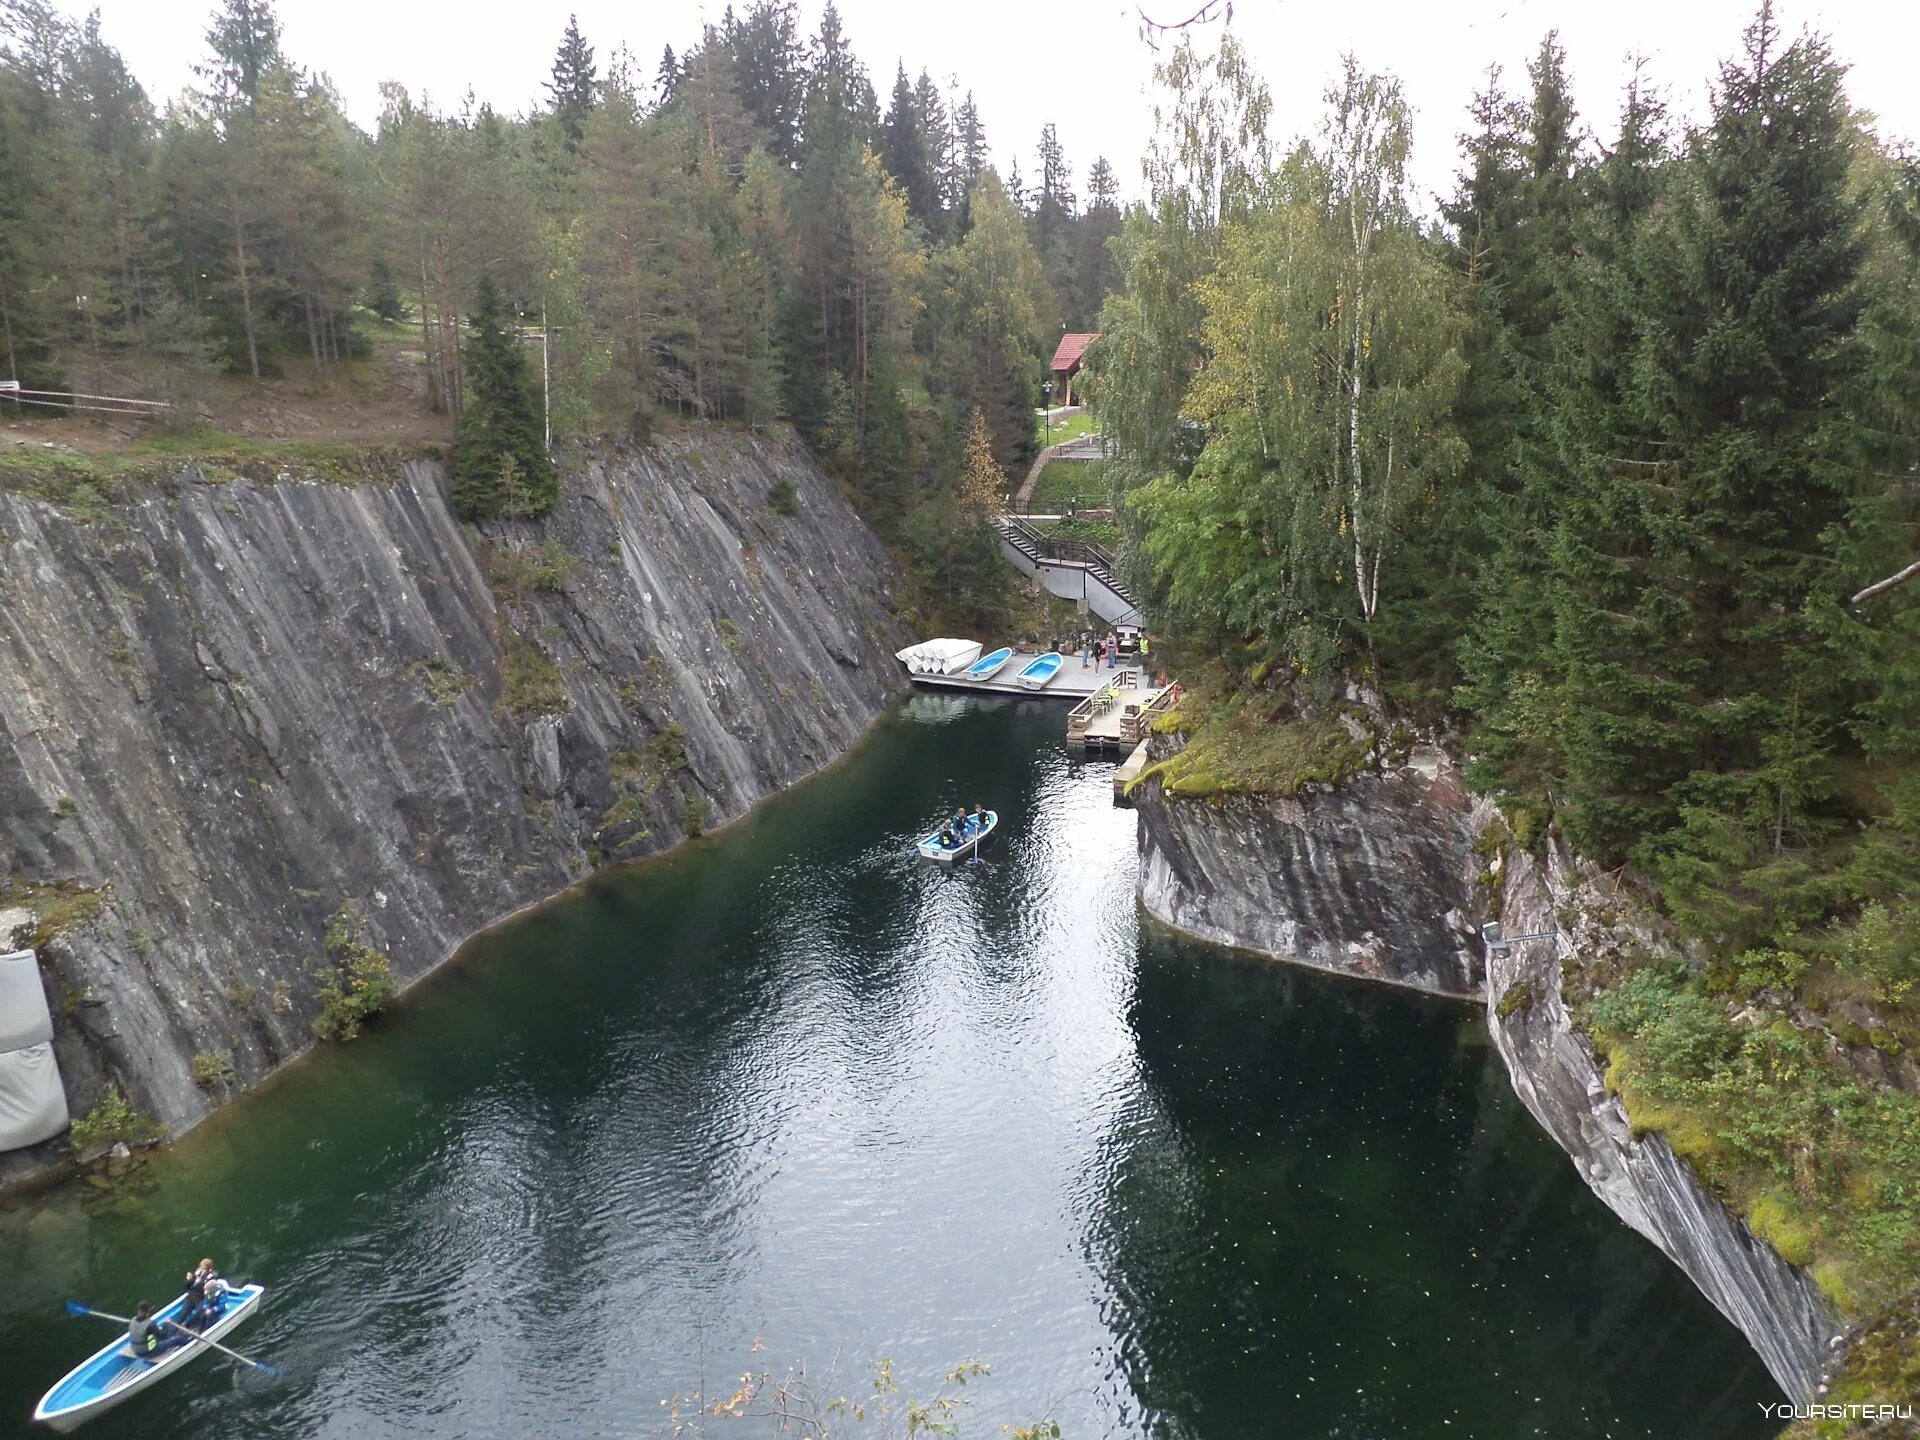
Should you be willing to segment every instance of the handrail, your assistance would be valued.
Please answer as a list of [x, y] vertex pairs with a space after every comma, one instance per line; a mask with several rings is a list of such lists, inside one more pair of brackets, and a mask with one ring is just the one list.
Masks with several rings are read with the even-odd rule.
[[1100, 577], [1106, 586], [1130, 605], [1138, 604], [1117, 577], [1117, 563], [1112, 553], [1099, 546], [1084, 540], [1050, 538], [1024, 518], [1009, 514], [1001, 514], [995, 518], [1004, 537], [1018, 546], [1022, 541], [1040, 559], [1081, 565], [1104, 572]]

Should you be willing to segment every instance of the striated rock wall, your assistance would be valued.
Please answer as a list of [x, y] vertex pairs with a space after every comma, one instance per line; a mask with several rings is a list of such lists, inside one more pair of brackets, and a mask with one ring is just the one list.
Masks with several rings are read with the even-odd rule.
[[[1667, 1254], [1748, 1339], [1784, 1392], [1800, 1403], [1814, 1398], [1842, 1327], [1807, 1272], [1790, 1264], [1732, 1215], [1658, 1134], [1635, 1138], [1622, 1102], [1607, 1090], [1602, 1070], [1587, 1039], [1572, 1027], [1561, 991], [1561, 958], [1573, 940], [1520, 943], [1488, 959], [1488, 1018], [1494, 1042], [1526, 1107], [1570, 1156], [1588, 1186], [1628, 1224]], [[1558, 933], [1555, 897], [1567, 895], [1574, 867], [1556, 848], [1544, 865], [1525, 853], [1512, 857], [1502, 878], [1503, 922], [1508, 934]]]
[[1139, 791], [1140, 899], [1149, 913], [1167, 924], [1207, 939], [1298, 963], [1449, 995], [1478, 999], [1484, 977], [1475, 923], [1469, 807], [1452, 769], [1434, 752], [1416, 752], [1413, 763], [1385, 773], [1363, 775], [1339, 787], [1286, 798], [1231, 796], [1218, 804], [1168, 798], [1155, 780]]
[[[1476, 928], [1492, 895], [1473, 840], [1493, 817], [1490, 805], [1470, 810], [1447, 762], [1417, 748], [1410, 765], [1288, 800], [1230, 798], [1220, 804], [1167, 798], [1153, 781], [1139, 793], [1142, 904], [1156, 918], [1198, 936], [1315, 967], [1485, 1001], [1492, 1034], [1519, 1096], [1605, 1204], [1670, 1257], [1747, 1337], [1785, 1392], [1799, 1402], [1815, 1394], [1841, 1327], [1809, 1276], [1750, 1235], [1659, 1136], [1634, 1137], [1622, 1104], [1608, 1092], [1591, 1047], [1568, 1021], [1555, 942], [1526, 942], [1485, 960]], [[1555, 930], [1555, 893], [1565, 894], [1565, 874], [1552, 877], [1522, 854], [1499, 873], [1502, 924], [1510, 936]]]
[[[192, 469], [85, 522], [35, 499], [0, 492], [0, 911], [66, 883], [87, 889], [42, 954], [60, 1058], [77, 1113], [111, 1082], [176, 1133], [311, 1044], [328, 919], [350, 903], [402, 982], [423, 975], [476, 930], [563, 887], [601, 861], [637, 858], [725, 820], [838, 756], [882, 709], [896, 685], [889, 557], [792, 440], [717, 436], [641, 449], [602, 448], [575, 461], [558, 512], [543, 522], [493, 525], [481, 541], [452, 518], [439, 466], [410, 462], [381, 484], [209, 482]], [[540, 579], [487, 559], [538, 543], [578, 561]], [[0, 1156], [0, 1181], [45, 1164], [52, 1152]], [[799, 514], [774, 514], [767, 492], [780, 479], [797, 488]], [[231, 1065], [231, 1082], [200, 1087], [194, 1058]]]

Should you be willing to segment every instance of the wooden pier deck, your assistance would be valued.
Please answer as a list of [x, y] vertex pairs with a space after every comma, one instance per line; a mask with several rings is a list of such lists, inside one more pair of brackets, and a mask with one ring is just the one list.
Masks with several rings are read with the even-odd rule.
[[1094, 753], [1123, 754], [1136, 748], [1145, 739], [1154, 718], [1172, 708], [1181, 694], [1177, 681], [1164, 686], [1150, 684], [1142, 670], [1124, 665], [1109, 673], [1108, 681], [1069, 712], [1067, 734], [1068, 747]]

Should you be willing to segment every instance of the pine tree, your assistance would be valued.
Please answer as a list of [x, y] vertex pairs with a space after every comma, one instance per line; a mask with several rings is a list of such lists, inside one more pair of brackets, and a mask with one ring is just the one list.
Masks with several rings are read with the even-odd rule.
[[464, 356], [466, 398], [457, 423], [453, 450], [451, 494], [455, 510], [465, 518], [511, 515], [542, 515], [552, 510], [558, 499], [558, 477], [545, 450], [542, 424], [514, 317], [493, 280], [484, 275], [475, 289]]
[[546, 85], [553, 113], [563, 132], [565, 147], [570, 153], [578, 149], [583, 122], [595, 103], [597, 74], [593, 49], [586, 42], [578, 26], [576, 15], [570, 15]]

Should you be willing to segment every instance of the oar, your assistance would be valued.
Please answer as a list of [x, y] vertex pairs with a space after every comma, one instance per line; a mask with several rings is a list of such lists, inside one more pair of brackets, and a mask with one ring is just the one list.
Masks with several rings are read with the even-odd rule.
[[[277, 1368], [251, 1358], [172, 1320], [160, 1320], [156, 1322], [178, 1331], [192, 1340], [204, 1344], [272, 1377], [279, 1378], [284, 1373]], [[122, 1324], [131, 1324], [130, 1318], [97, 1310], [69, 1300], [65, 1305], [69, 1313], [78, 1316], [89, 1316]]]

